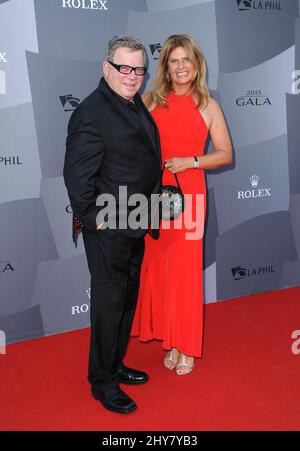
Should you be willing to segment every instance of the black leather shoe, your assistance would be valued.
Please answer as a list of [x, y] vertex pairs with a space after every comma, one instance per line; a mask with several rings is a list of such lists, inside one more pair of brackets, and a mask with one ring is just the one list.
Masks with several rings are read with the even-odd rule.
[[147, 382], [149, 378], [147, 374], [144, 372], [129, 368], [123, 365], [120, 369], [118, 369], [119, 378], [119, 382], [123, 384], [143, 384]]
[[97, 400], [101, 402], [105, 408], [111, 411], [119, 413], [130, 413], [136, 410], [137, 407], [134, 401], [125, 393], [118, 387], [116, 387], [101, 393], [94, 389], [92, 389], [92, 396]]

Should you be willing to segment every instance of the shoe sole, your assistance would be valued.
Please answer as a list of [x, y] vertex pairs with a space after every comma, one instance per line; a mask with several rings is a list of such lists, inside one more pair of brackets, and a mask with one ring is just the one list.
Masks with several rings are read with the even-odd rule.
[[91, 392], [92, 397], [97, 401], [101, 403], [100, 404], [108, 410], [109, 410], [115, 413], [123, 413], [125, 414], [134, 412], [137, 408], [137, 406], [135, 406], [129, 409], [122, 409], [112, 408], [104, 403], [104, 402]]
[[123, 409], [121, 410], [109, 407], [102, 402], [98, 400], [106, 409], [111, 411], [115, 413], [127, 414], [132, 413], [137, 410], [137, 408], [136, 406], [130, 409], [126, 409], [126, 410]]
[[144, 384], [148, 382], [149, 378], [147, 380], [141, 381], [123, 381], [119, 379], [119, 383], [127, 385], [140, 385]]

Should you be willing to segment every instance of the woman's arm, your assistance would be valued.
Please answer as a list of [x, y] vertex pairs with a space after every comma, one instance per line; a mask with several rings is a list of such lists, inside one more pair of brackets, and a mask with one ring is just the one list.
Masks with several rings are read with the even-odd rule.
[[[214, 149], [214, 151], [206, 155], [196, 155], [199, 162], [199, 169], [212, 170], [230, 164], [232, 161], [232, 146], [226, 122], [222, 111], [218, 103], [214, 99], [210, 98], [209, 104], [203, 112], [203, 117], [207, 125]], [[182, 172], [187, 169], [190, 169], [194, 167], [194, 156], [183, 158], [172, 158], [167, 161], [165, 166], [173, 173]]]
[[214, 150], [213, 152], [206, 155], [197, 156], [199, 163], [199, 168], [206, 169], [215, 169], [230, 164], [232, 161], [232, 147], [228, 129], [223, 113], [219, 105], [215, 100], [211, 98], [208, 107], [208, 111], [210, 118], [210, 122], [209, 131]]

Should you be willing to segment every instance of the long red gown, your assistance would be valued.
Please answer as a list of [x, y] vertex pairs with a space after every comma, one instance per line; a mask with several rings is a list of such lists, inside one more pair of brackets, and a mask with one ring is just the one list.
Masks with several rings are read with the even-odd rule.
[[[186, 240], [187, 228], [175, 229], [175, 224], [184, 223], [190, 207], [186, 206], [182, 216], [174, 221], [163, 221], [160, 227], [160, 236], [158, 240], [154, 240], [147, 234], [145, 238], [145, 253], [141, 271], [140, 288], [137, 306], [132, 328], [131, 335], [138, 336], [141, 341], [147, 341], [154, 338], [163, 340], [162, 347], [168, 350], [175, 347], [185, 354], [201, 358], [202, 350], [203, 288], [202, 238]], [[158, 127], [160, 135], [163, 162], [172, 157], [191, 157], [203, 154], [208, 132], [205, 122], [191, 95], [187, 96], [179, 96], [169, 92], [167, 96], [168, 107], [157, 106], [151, 113]], [[193, 220], [197, 219], [197, 227], [203, 231], [206, 203], [206, 187], [204, 170], [198, 169], [190, 169], [177, 174], [181, 188], [184, 194], [190, 194], [193, 216]], [[176, 185], [175, 176], [165, 169], [163, 177], [163, 184]], [[165, 230], [166, 223], [172, 228]]]

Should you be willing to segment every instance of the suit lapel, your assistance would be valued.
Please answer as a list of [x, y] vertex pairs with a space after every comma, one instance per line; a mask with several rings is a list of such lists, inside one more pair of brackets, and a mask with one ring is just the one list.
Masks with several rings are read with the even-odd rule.
[[158, 129], [156, 124], [148, 110], [139, 95], [135, 97], [137, 101], [138, 101], [140, 106], [143, 110], [145, 114], [145, 115], [149, 122], [147, 124], [143, 124], [147, 134], [152, 144], [153, 149], [161, 165], [161, 160], [160, 143]]

